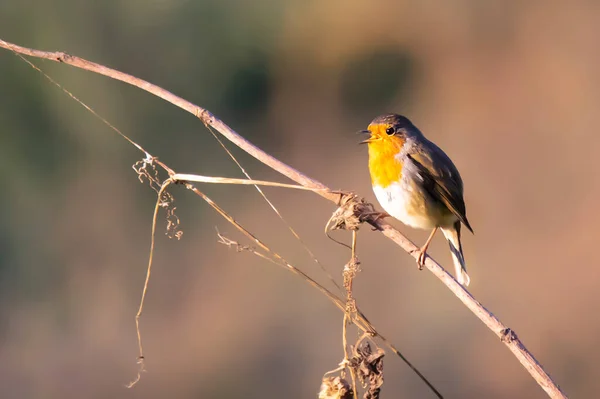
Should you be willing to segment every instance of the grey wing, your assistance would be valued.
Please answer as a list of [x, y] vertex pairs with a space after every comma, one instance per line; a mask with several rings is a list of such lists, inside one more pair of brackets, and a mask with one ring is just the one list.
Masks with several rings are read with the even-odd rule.
[[463, 196], [463, 184], [459, 173], [455, 166], [447, 155], [438, 147], [433, 143], [429, 142], [427, 148], [420, 148], [419, 151], [412, 151], [406, 154], [406, 166], [414, 171], [416, 176], [420, 179], [424, 190], [433, 198], [441, 202], [472, 232], [473, 232], [466, 216], [466, 208]]

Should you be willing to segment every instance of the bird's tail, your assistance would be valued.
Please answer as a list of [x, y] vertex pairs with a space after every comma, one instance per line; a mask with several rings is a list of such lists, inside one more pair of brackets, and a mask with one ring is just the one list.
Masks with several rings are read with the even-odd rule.
[[465, 286], [468, 286], [470, 282], [470, 278], [467, 273], [466, 266], [462, 250], [462, 247], [460, 239], [460, 227], [461, 229], [460, 221], [457, 221], [452, 228], [441, 228], [442, 232], [447, 240], [449, 244], [455, 268], [456, 276], [459, 283]]

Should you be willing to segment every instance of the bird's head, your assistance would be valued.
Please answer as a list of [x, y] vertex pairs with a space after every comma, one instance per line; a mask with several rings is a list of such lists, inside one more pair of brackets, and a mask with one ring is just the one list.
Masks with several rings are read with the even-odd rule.
[[422, 134], [407, 117], [396, 114], [387, 114], [379, 116], [372, 121], [366, 130], [362, 130], [361, 133], [368, 134], [369, 138], [360, 142], [362, 144], [369, 144], [369, 147], [384, 147], [393, 146], [401, 148], [409, 137]]
[[413, 125], [408, 118], [397, 114], [387, 114], [376, 117], [369, 125], [368, 129], [360, 132], [370, 136], [360, 143], [369, 145], [369, 168], [373, 185], [385, 187], [392, 183], [400, 180], [402, 168], [402, 162], [399, 158], [398, 155], [402, 150], [407, 141], [422, 135], [420, 131]]
[[367, 139], [361, 142], [361, 144], [368, 144], [370, 153], [375, 152], [390, 153], [398, 153], [402, 148], [407, 139], [420, 133], [408, 118], [397, 114], [386, 114], [377, 117], [370, 123], [367, 130], [360, 131], [361, 133], [370, 135]]

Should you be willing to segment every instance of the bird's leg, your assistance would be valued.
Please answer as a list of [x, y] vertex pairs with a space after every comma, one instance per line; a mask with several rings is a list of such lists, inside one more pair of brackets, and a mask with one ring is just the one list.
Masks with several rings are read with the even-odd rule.
[[418, 251], [419, 254], [417, 259], [418, 269], [422, 271], [425, 261], [426, 252], [438, 228], [439, 227], [435, 227], [432, 231], [429, 237], [425, 243]]

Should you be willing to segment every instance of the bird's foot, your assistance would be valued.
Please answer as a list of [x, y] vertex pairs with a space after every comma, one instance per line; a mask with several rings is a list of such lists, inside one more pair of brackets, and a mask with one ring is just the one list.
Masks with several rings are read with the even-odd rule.
[[373, 217], [373, 221], [376, 222], [381, 219], [392, 216], [390, 215], [386, 212], [383, 212], [375, 211], [370, 213], [369, 212], [369, 216]]
[[415, 251], [418, 254], [417, 259], [417, 264], [418, 270], [422, 270], [425, 265], [425, 260], [427, 256], [426, 250], [425, 248], [421, 248]]
[[430, 234], [425, 244], [420, 248], [414, 251], [418, 253], [417, 260], [418, 270], [422, 270], [425, 265], [425, 261], [427, 256], [426, 252], [435, 234], [439, 227], [435, 227]]
[[385, 212], [374, 211], [372, 212], [367, 212], [362, 214], [365, 216], [367, 216], [373, 219], [373, 222], [377, 222], [379, 219], [388, 218], [391, 216], [389, 213]]
[[[369, 212], [363, 213], [363, 217], [364, 216], [372, 218], [372, 222], [376, 223], [377, 222], [381, 219], [392, 216], [386, 212], [372, 211], [373, 212]], [[374, 227], [373, 226], [372, 230], [375, 231], [379, 230], [378, 228]]]

